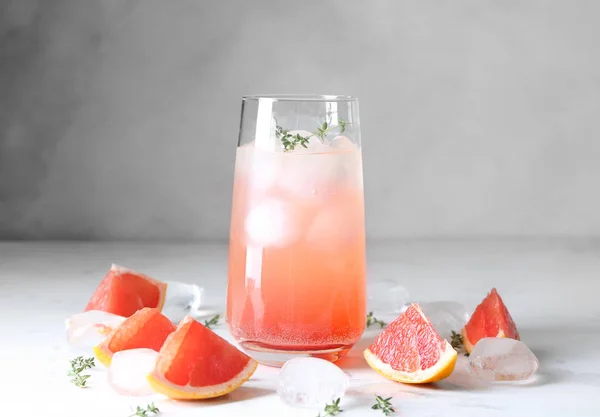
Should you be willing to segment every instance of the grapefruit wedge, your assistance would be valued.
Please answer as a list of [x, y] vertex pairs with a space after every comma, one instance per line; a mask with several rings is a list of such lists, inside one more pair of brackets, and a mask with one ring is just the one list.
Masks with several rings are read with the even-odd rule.
[[130, 269], [113, 264], [108, 272], [100, 283], [86, 306], [85, 311], [98, 310], [126, 317], [132, 316], [135, 312], [145, 307], [155, 308], [161, 310], [164, 304], [167, 286], [167, 284]]
[[176, 331], [168, 337], [159, 353], [154, 370], [147, 377], [151, 387], [157, 392], [173, 399], [183, 400], [204, 399], [222, 396], [235, 390], [250, 378], [256, 369], [258, 363], [212, 331], [192, 318], [188, 316], [179, 324]]
[[157, 309], [149, 308], [143, 308], [126, 319], [110, 333], [106, 340], [93, 348], [95, 356], [99, 362], [108, 367], [114, 354], [120, 351], [141, 348], [146, 348], [154, 350], [158, 352], [165, 341], [168, 335], [175, 331], [175, 325]]
[[404, 383], [417, 384], [436, 382], [448, 377], [453, 371], [457, 357], [457, 353], [448, 342], [440, 337], [417, 304], [411, 304], [406, 311], [381, 332], [371, 345], [362, 353], [370, 366], [378, 373], [391, 380]]
[[461, 331], [465, 350], [470, 353], [475, 345], [480, 339], [488, 337], [505, 337], [520, 340], [519, 334], [512, 318], [502, 299], [494, 287], [486, 297], [476, 308], [470, 319]]

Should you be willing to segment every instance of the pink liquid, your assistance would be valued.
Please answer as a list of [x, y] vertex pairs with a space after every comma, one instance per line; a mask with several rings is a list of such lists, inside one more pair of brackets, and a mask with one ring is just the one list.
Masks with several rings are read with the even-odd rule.
[[308, 351], [351, 347], [362, 335], [365, 325], [366, 306], [364, 205], [363, 197], [361, 155], [359, 150], [347, 150], [334, 153], [310, 154], [287, 154], [264, 151], [247, 146], [237, 149], [230, 241], [227, 319], [232, 335], [243, 344], [265, 349], [289, 351]]

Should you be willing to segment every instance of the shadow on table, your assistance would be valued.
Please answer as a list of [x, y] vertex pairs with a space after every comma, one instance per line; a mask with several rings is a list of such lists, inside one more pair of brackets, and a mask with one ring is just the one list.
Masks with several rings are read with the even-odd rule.
[[[579, 324], [567, 325], [558, 325], [549, 323], [547, 327], [525, 328], [519, 328], [521, 339], [537, 357], [540, 365], [538, 375], [546, 383], [577, 383], [594, 386], [600, 386], [600, 369], [596, 366], [598, 355], [598, 347], [600, 343], [600, 324], [583, 322]], [[591, 366], [582, 369], [584, 362]], [[577, 364], [574, 369], [573, 359]]]
[[[386, 380], [381, 376], [381, 382], [375, 383], [368, 383], [360, 387], [361, 392], [374, 386], [375, 391], [386, 393], [390, 395], [426, 396], [443, 391], [456, 392], [476, 392], [521, 387], [537, 387], [560, 382], [579, 381], [600, 387], [600, 375], [596, 373], [576, 373], [566, 369], [570, 353], [565, 350], [565, 346], [578, 346], [577, 357], [588, 356], [592, 357], [597, 354], [596, 346], [600, 345], [600, 331], [595, 331], [587, 327], [577, 328], [562, 328], [555, 326], [550, 326], [546, 328], [520, 328], [521, 340], [527, 344], [539, 360], [540, 366], [538, 373], [532, 378], [526, 381], [518, 382], [504, 382], [490, 383], [480, 380], [469, 373], [468, 368], [468, 358], [459, 352], [455, 368], [451, 376], [437, 383], [418, 385], [408, 385]], [[382, 330], [377, 329], [373, 330], [368, 329], [363, 336], [346, 357], [336, 363], [352, 378], [355, 370], [370, 369], [361, 352], [368, 347]]]
[[367, 369], [369, 367], [364, 358], [362, 352], [371, 345], [381, 330], [377, 331], [372, 331], [367, 329], [359, 341], [354, 346], [346, 356], [335, 363], [343, 370], [348, 371], [359, 369]]
[[241, 386], [231, 393], [221, 397], [199, 401], [191, 400], [188, 401], [184, 400], [167, 400], [175, 402], [179, 405], [185, 406], [187, 405], [197, 407], [208, 407], [223, 404], [228, 404], [241, 401], [244, 401], [272, 394], [275, 392], [269, 389], [249, 386]]
[[467, 358], [461, 355], [457, 359], [455, 370], [450, 377], [436, 384], [429, 385], [426, 389], [435, 390], [464, 391], [496, 390], [514, 387], [524, 388], [541, 386], [558, 383], [582, 383], [595, 386], [600, 386], [600, 373], [593, 370], [588, 370], [584, 372], [573, 371], [569, 362], [575, 358], [580, 362], [595, 363], [600, 342], [600, 327], [582, 324], [568, 326], [549, 323], [548, 326], [528, 327], [519, 328], [520, 339], [527, 345], [536, 356], [539, 362], [539, 369], [535, 376], [527, 381], [487, 383], [471, 376], [467, 370]]

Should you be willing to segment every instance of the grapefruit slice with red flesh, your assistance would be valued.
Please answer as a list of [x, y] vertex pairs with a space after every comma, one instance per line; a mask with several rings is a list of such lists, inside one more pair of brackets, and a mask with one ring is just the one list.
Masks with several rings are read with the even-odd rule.
[[417, 304], [411, 304], [406, 311], [381, 332], [368, 349], [364, 350], [363, 355], [371, 368], [385, 377], [394, 381], [415, 384], [436, 382], [449, 376], [453, 371], [457, 357], [457, 353], [447, 341], [441, 338]]
[[189, 316], [182, 320], [176, 331], [168, 337], [158, 355], [155, 368], [147, 377], [151, 386], [155, 391], [173, 399], [187, 400], [212, 398], [221, 396], [229, 393], [236, 389], [249, 379], [258, 366], [257, 362], [209, 329]]
[[112, 331], [106, 340], [93, 348], [95, 355], [99, 362], [108, 367], [114, 353], [125, 350], [141, 348], [146, 348], [154, 350], [158, 352], [165, 341], [168, 335], [175, 331], [176, 327], [168, 318], [161, 314], [158, 309], [148, 308], [143, 308], [124, 320], [124, 322]]
[[162, 310], [164, 303], [167, 288], [167, 284], [130, 269], [113, 264], [108, 272], [100, 283], [86, 306], [85, 311], [95, 310], [99, 310], [125, 317], [130, 316], [140, 309], [146, 307], [155, 308]]
[[505, 337], [520, 340], [519, 334], [512, 318], [502, 299], [494, 287], [486, 297], [476, 308], [470, 319], [462, 330], [463, 343], [466, 351], [470, 353], [475, 345], [480, 339], [488, 337]]

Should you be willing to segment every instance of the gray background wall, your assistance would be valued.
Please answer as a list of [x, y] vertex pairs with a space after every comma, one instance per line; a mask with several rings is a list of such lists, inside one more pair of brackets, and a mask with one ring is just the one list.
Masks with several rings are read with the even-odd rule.
[[358, 95], [361, 102], [368, 234], [373, 237], [594, 235], [600, 233], [600, 117], [600, 1], [434, 0], [327, 1], [75, 0], [0, 0], [0, 238], [166, 239], [227, 238], [232, 179], [241, 95], [256, 93], [313, 93]]

